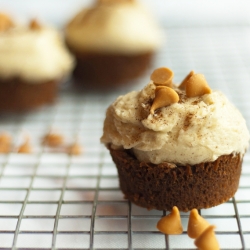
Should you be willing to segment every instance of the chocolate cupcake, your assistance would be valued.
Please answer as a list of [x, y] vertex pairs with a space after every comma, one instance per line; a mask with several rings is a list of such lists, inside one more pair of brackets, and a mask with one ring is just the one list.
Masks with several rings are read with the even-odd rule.
[[244, 119], [240, 113], [220, 91], [211, 90], [202, 74], [196, 74], [192, 71], [179, 86], [172, 84], [173, 72], [166, 68], [159, 68], [152, 73], [150, 83], [139, 92], [135, 91], [119, 97], [107, 110], [104, 126], [104, 132], [100, 142], [105, 143], [109, 150], [118, 170], [121, 189], [127, 198], [138, 205], [149, 209], [170, 210], [176, 205], [181, 211], [187, 211], [196, 208], [207, 208], [221, 204], [231, 198], [237, 190], [241, 172], [242, 160], [249, 143], [249, 133]]
[[92, 7], [84, 9], [73, 18], [67, 25], [65, 29], [66, 42], [72, 53], [76, 56], [77, 64], [74, 73], [75, 78], [78, 83], [82, 85], [101, 88], [105, 88], [122, 84], [143, 74], [150, 65], [154, 54], [161, 44], [161, 32], [152, 17], [145, 8], [134, 0], [98, 0]]
[[58, 32], [51, 28], [42, 26], [33, 19], [28, 27], [15, 25], [6, 15], [0, 15], [0, 101], [0, 112], [14, 112], [31, 110], [45, 104], [48, 104], [54, 101], [58, 90], [58, 84], [64, 80], [72, 70], [74, 63], [74, 59], [67, 50]]

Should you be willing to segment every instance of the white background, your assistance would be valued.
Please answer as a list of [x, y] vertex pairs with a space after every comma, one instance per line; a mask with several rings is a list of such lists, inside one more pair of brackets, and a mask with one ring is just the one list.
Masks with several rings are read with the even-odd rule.
[[[215, 0], [211, 1], [203, 0], [141, 0], [141, 2], [148, 6], [161, 23], [168, 26], [182, 26], [193, 25], [197, 26], [204, 25], [250, 25], [250, 1], [246, 0]], [[0, 0], [0, 11], [6, 11], [14, 16], [15, 18], [24, 20], [28, 17], [32, 18], [36, 17], [46, 22], [62, 27], [68, 19], [74, 15], [81, 7], [89, 5], [95, 1], [85, 0]]]

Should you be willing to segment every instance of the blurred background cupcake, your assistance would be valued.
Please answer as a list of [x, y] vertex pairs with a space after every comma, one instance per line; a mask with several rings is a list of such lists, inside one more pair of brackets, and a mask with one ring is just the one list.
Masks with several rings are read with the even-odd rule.
[[53, 28], [43, 26], [35, 20], [30, 21], [29, 26], [17, 25], [5, 14], [0, 14], [0, 101], [0, 112], [9, 111], [26, 111], [54, 101], [58, 90], [58, 84], [64, 80], [70, 73], [74, 65], [74, 60], [72, 56], [67, 50], [59, 33]]
[[67, 25], [65, 29], [66, 42], [72, 53], [76, 56], [77, 64], [74, 71], [75, 81], [81, 85], [92, 87], [104, 88], [116, 86], [129, 80], [136, 78], [143, 74], [149, 67], [155, 52], [161, 45], [162, 35], [158, 27], [150, 13], [140, 4], [135, 0], [96, 0], [92, 7], [84, 9], [73, 18]]

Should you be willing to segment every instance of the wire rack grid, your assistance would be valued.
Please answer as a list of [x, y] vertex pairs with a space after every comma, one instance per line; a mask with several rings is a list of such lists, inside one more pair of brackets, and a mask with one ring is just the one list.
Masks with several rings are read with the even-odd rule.
[[[147, 75], [132, 84], [105, 95], [89, 93], [77, 93], [71, 89], [62, 90], [57, 103], [52, 106], [43, 108], [33, 113], [18, 115], [0, 115], [0, 132], [7, 131], [14, 137], [13, 149], [10, 154], [0, 154], [0, 249], [137, 249], [169, 249], [173, 250], [184, 249], [196, 249], [193, 242], [187, 235], [186, 231], [189, 213], [181, 213], [184, 230], [182, 235], [166, 236], [157, 231], [155, 226], [157, 222], [167, 212], [154, 210], [149, 211], [136, 206], [125, 200], [120, 190], [116, 169], [106, 149], [99, 141], [102, 131], [103, 122], [107, 106], [119, 95], [133, 89], [139, 89], [148, 82], [149, 71]], [[175, 79], [178, 83], [191, 69], [204, 73], [212, 89], [221, 89], [240, 110], [246, 119], [249, 128], [250, 122], [250, 103], [249, 99], [250, 65], [250, 28], [246, 27], [194, 28], [170, 28], [166, 29], [167, 42], [157, 56], [151, 70], [156, 67], [165, 65], [173, 69], [175, 73]], [[244, 159], [243, 169], [239, 189], [235, 196], [227, 202], [213, 208], [201, 210], [200, 214], [212, 224], [216, 225], [216, 235], [222, 249], [250, 250], [250, 155], [248, 151]], [[46, 147], [41, 144], [41, 139], [51, 127], [65, 137], [65, 146], [77, 139], [84, 148], [83, 154], [79, 156], [71, 156], [63, 151], [65, 147], [55, 150]], [[33, 154], [16, 154], [16, 148], [26, 133], [30, 135], [33, 148]]]

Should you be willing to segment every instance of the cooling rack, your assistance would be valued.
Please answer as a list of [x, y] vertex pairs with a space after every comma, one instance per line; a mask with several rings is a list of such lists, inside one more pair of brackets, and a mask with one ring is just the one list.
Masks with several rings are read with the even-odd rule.
[[[0, 155], [0, 249], [137, 249], [196, 249], [191, 239], [187, 235], [186, 231], [189, 213], [181, 213], [184, 230], [183, 235], [171, 236], [165, 236], [155, 229], [156, 222], [167, 212], [154, 210], [149, 211], [138, 207], [125, 200], [119, 189], [119, 184], [115, 167], [105, 147], [99, 143], [106, 108], [117, 96], [133, 89], [140, 89], [148, 82], [150, 70], [147, 75], [125, 87], [104, 94], [80, 93], [68, 87], [61, 90], [58, 100], [54, 105], [40, 109], [33, 113], [18, 115], [0, 115], [0, 132], [9, 132], [14, 138], [12, 153]], [[241, 111], [250, 126], [250, 102], [249, 98], [250, 88], [250, 26], [241, 27], [225, 27], [169, 28], [165, 29], [166, 39], [163, 47], [156, 56], [153, 68], [164, 65], [172, 68], [175, 73], [175, 81], [179, 82], [192, 69], [205, 75], [212, 89], [221, 89], [228, 97]], [[201, 215], [212, 224], [216, 225], [216, 235], [222, 249], [250, 249], [250, 155], [247, 151], [244, 160], [242, 175], [238, 191], [234, 197], [224, 204], [208, 209], [200, 210]], [[84, 149], [80, 156], [69, 156], [62, 147], [54, 151], [41, 144], [41, 138], [47, 133], [49, 129], [53, 129], [64, 136], [66, 146], [77, 139]], [[16, 148], [28, 133], [30, 137], [33, 149], [33, 154], [16, 154]]]

